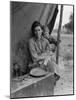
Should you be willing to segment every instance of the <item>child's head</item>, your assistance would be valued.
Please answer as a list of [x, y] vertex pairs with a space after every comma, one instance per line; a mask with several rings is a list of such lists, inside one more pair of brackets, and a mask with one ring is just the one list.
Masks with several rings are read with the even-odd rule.
[[47, 26], [43, 26], [43, 35], [45, 38], [49, 38], [49, 28]]

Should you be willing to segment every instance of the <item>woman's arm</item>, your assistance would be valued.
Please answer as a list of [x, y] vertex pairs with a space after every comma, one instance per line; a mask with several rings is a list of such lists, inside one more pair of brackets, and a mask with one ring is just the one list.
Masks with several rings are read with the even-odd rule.
[[39, 61], [44, 60], [46, 55], [44, 53], [40, 55], [36, 53], [38, 52], [36, 51], [35, 47], [34, 42], [35, 41], [31, 40], [29, 42], [29, 48], [33, 61]]

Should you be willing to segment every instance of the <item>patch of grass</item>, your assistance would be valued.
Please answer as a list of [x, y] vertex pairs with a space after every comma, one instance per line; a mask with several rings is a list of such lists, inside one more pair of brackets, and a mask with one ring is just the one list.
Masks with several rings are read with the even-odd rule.
[[64, 57], [64, 60], [68, 60], [66, 61], [71, 60], [73, 59], [73, 55], [70, 53], [66, 53]]
[[72, 44], [68, 44], [69, 47], [72, 47]]

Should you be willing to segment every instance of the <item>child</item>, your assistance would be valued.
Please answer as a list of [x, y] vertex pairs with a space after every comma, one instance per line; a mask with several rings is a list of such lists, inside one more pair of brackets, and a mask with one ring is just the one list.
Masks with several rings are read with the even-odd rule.
[[51, 48], [53, 52], [55, 52], [57, 44], [57, 41], [51, 36], [50, 36], [48, 27], [47, 26], [43, 26], [43, 36], [48, 40], [50, 44], [50, 48]]

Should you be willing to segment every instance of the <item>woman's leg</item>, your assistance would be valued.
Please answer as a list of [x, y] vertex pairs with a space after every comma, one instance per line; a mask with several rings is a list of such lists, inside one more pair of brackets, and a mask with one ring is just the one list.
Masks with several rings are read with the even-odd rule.
[[56, 85], [56, 80], [57, 82], [60, 78], [60, 75], [58, 75], [57, 70], [57, 66], [54, 62], [50, 61], [52, 62], [49, 61], [47, 65], [47, 67], [48, 69], [46, 70], [52, 73], [53, 76], [54, 74], [55, 81], [54, 85]]
[[48, 61], [46, 68], [46, 70], [52, 73], [56, 73], [55, 72], [54, 64], [50, 61]]

